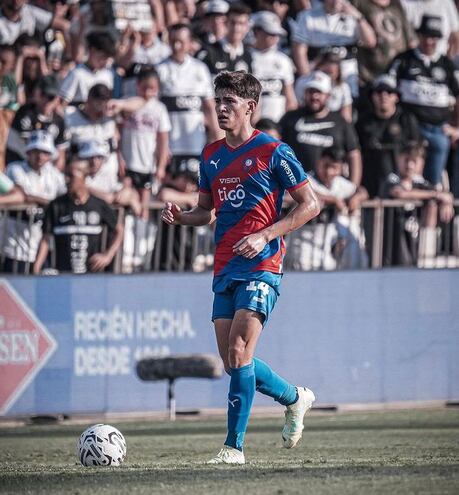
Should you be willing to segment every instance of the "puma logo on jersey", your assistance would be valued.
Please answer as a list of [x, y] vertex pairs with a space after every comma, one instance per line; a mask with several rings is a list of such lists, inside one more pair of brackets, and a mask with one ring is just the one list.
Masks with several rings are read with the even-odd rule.
[[235, 407], [235, 403], [240, 400], [237, 398], [236, 398], [232, 400], [230, 399], [228, 399], [228, 402], [232, 405], [230, 406]]
[[215, 160], [210, 160], [210, 164], [215, 166], [216, 170], [218, 168], [218, 164], [220, 160], [219, 158], [218, 160], [214, 161]]

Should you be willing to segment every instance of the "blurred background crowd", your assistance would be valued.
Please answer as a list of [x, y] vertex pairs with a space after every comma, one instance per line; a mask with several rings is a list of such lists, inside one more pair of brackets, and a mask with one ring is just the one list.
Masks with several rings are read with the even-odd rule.
[[222, 137], [214, 110], [213, 78], [222, 70], [244, 70], [253, 73], [262, 83], [263, 91], [253, 125], [289, 143], [306, 169], [324, 208], [319, 218], [290, 239], [289, 268], [301, 270], [397, 265], [430, 266], [425, 260], [443, 255], [459, 257], [459, 228], [455, 215], [455, 200], [459, 195], [459, 15], [455, 0], [251, 0], [237, 2], [221, 0], [2, 0], [0, 14], [0, 272], [35, 273], [177, 269], [207, 270], [212, 264], [211, 229], [172, 229], [158, 223], [157, 210], [164, 201], [173, 201], [188, 209], [196, 202], [200, 153], [205, 144]]

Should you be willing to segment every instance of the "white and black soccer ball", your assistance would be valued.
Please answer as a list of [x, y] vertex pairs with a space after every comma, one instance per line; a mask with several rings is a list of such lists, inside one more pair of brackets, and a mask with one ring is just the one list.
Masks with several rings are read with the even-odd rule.
[[77, 444], [77, 456], [82, 465], [87, 466], [118, 466], [124, 461], [126, 454], [126, 441], [120, 431], [112, 426], [104, 424], [96, 424], [86, 429], [81, 435]]

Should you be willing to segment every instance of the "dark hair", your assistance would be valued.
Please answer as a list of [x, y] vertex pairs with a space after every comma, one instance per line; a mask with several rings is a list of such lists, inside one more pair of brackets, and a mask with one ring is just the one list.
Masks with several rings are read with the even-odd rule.
[[192, 30], [190, 25], [185, 23], [177, 23], [172, 25], [168, 27], [169, 34], [170, 34], [174, 33], [183, 29], [187, 29], [190, 34], [191, 37], [192, 33]]
[[15, 46], [13, 45], [4, 44], [0, 44], [0, 52], [6, 52], [8, 51], [14, 53], [16, 56], [17, 54], [17, 50]]
[[248, 6], [242, 3], [236, 2], [238, 3], [232, 3], [227, 13], [227, 17], [228, 16], [232, 14], [237, 15], [246, 15], [250, 16], [250, 15], [252, 11]]
[[281, 127], [275, 122], [271, 119], [267, 118], [261, 118], [257, 123], [255, 128], [263, 132], [274, 130], [281, 134]]
[[343, 162], [345, 158], [345, 152], [342, 148], [334, 147], [330, 147], [324, 148], [321, 154], [321, 158], [328, 158], [332, 160], [334, 162]]
[[406, 154], [412, 156], [420, 156], [425, 157], [426, 151], [426, 147], [427, 143], [423, 141], [409, 141], [405, 143], [404, 144], [400, 151], [402, 154]]
[[251, 99], [257, 102], [259, 101], [259, 97], [262, 90], [261, 83], [253, 75], [243, 71], [236, 71], [232, 72], [224, 71], [218, 74], [215, 79], [214, 82], [215, 91], [222, 89], [226, 89], [233, 93], [237, 96], [246, 99]]
[[343, 82], [341, 67], [341, 57], [337, 53], [333, 51], [328, 49], [321, 52], [319, 54], [314, 61], [315, 63], [315, 70], [321, 70], [320, 67], [328, 63], [333, 63], [337, 64], [338, 68], [338, 72], [337, 83], [340, 84]]
[[105, 85], [101, 83], [100, 83], [93, 85], [89, 90], [88, 94], [88, 98], [91, 98], [109, 100], [112, 96], [112, 91]]
[[139, 72], [137, 76], [138, 83], [139, 82], [152, 78], [155, 78], [159, 80], [159, 76], [155, 68], [153, 67], [143, 67]]
[[107, 33], [101, 32], [92, 32], [87, 35], [86, 39], [88, 47], [103, 52], [106, 56], [111, 57], [115, 56], [116, 52], [115, 41], [112, 36]]

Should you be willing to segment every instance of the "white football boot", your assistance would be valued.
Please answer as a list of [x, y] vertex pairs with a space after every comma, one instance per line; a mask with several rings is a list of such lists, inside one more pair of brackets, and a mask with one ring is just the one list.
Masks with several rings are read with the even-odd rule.
[[240, 465], [245, 464], [245, 458], [243, 452], [237, 449], [224, 445], [223, 447], [217, 455], [217, 456], [208, 461], [207, 464], [236, 464]]
[[311, 409], [312, 405], [315, 400], [315, 396], [313, 392], [307, 388], [303, 387], [297, 387], [299, 397], [297, 401], [286, 408], [285, 415], [285, 424], [282, 432], [283, 446], [288, 449], [295, 447], [298, 442], [301, 438], [304, 427], [303, 420], [306, 413]]

